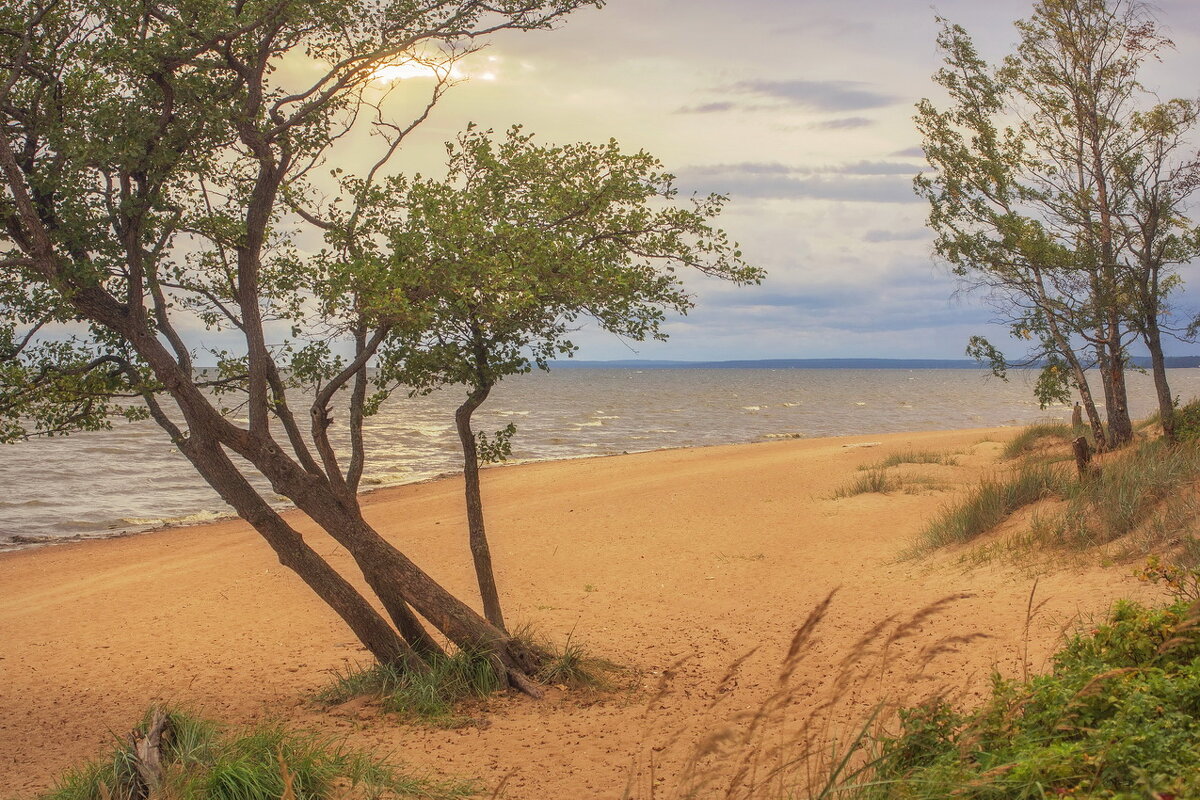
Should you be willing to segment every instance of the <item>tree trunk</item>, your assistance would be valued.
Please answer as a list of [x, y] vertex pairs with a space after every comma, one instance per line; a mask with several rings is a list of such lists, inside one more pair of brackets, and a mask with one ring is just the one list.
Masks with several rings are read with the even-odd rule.
[[1161, 426], [1164, 440], [1173, 445], [1177, 440], [1175, 425], [1174, 403], [1168, 381], [1160, 332], [1156, 319], [1148, 319], [1149, 324], [1144, 337], [1151, 359]]
[[296, 573], [316, 594], [338, 614], [379, 663], [397, 665], [419, 672], [427, 671], [427, 665], [356, 590], [304, 541], [303, 537], [282, 519], [247, 482], [218, 444], [199, 432], [193, 430], [193, 435], [180, 443], [180, 448], [202, 476], [240, 516], [252, 525], [274, 550], [281, 564]]
[[529, 649], [492, 624], [451, 594], [371, 527], [362, 517], [357, 505], [344, 505], [332, 487], [320, 478], [296, 469], [281, 471], [279, 462], [267, 458], [253, 461], [258, 468], [270, 477], [277, 490], [294, 501], [298, 507], [347, 549], [359, 567], [372, 590], [390, 609], [404, 601], [460, 648], [492, 655], [498, 670], [516, 687], [536, 697], [541, 693], [527, 680], [540, 666], [542, 655]]
[[1133, 437], [1132, 421], [1129, 413], [1125, 375], [1124, 354], [1119, 341], [1108, 341], [1106, 345], [1108, 372], [1106, 379], [1107, 414], [1111, 444], [1115, 449], [1130, 443]]
[[1107, 439], [1102, 421], [1098, 412], [1086, 373], [1075, 352], [1067, 346], [1066, 340], [1059, 331], [1056, 325], [1051, 324], [1051, 331], [1060, 354], [1069, 366], [1076, 389], [1079, 393], [1084, 412], [1086, 412], [1097, 450], [1102, 452], [1107, 449]]
[[1082, 480], [1087, 478], [1092, 474], [1091, 465], [1092, 453], [1086, 437], [1080, 436], [1073, 440], [1072, 444], [1077, 467], [1078, 476]]
[[464, 457], [464, 483], [470, 547], [485, 617], [492, 624], [501, 630], [506, 630], [486, 534], [480, 483], [479, 459], [476, 441], [471, 426], [472, 413], [486, 400], [490, 392], [490, 386], [478, 387], [470, 393], [466, 402], [456, 410], [455, 421]]
[[130, 776], [129, 784], [117, 787], [119, 795], [124, 794], [133, 800], [158, 800], [162, 795], [162, 785], [166, 776], [166, 768], [164, 764], [164, 749], [174, 735], [174, 727], [168, 714], [161, 709], [154, 709], [144, 734], [136, 729], [129, 734], [129, 742], [131, 746], [136, 777]]
[[[1074, 384], [1079, 393], [1083, 408], [1087, 415], [1097, 450], [1101, 452], [1107, 450], [1108, 444], [1103, 424], [1099, 415], [1085, 370], [1075, 350], [1071, 347], [1069, 339], [1062, 331], [1054, 315], [1048, 313], [1045, 318], [1055, 347], [1070, 369]], [[1044, 286], [1039, 279], [1037, 287], [1044, 304], [1048, 307], [1050, 303]]]

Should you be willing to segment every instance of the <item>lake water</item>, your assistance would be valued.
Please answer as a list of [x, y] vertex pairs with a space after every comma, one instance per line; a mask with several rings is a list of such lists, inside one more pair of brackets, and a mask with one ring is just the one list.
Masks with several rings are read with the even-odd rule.
[[[564, 368], [507, 379], [476, 414], [476, 430], [497, 430], [512, 422], [519, 428], [513, 443], [513, 460], [559, 459], [786, 438], [1023, 425], [1038, 421], [1069, 421], [1069, 407], [1040, 410], [1031, 393], [1032, 374], [1017, 373], [1007, 384], [977, 370], [823, 369], [664, 369]], [[0, 480], [6, 491], [0, 501], [0, 550], [85, 537], [111, 536], [172, 524], [206, 521], [230, 514], [228, 509], [152, 422], [116, 422], [112, 430], [0, 446]], [[462, 469], [451, 413], [463, 394], [454, 388], [416, 399], [397, 394], [366, 425], [369, 458], [363, 488], [411, 482]], [[1130, 374], [1130, 405], [1135, 416], [1146, 416], [1156, 407], [1150, 376]], [[1186, 400], [1200, 394], [1200, 369], [1171, 370], [1172, 391]]]

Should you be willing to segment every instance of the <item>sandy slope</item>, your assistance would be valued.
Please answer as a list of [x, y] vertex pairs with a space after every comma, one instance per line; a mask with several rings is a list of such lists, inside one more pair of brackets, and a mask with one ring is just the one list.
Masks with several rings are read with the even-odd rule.
[[[1039, 666], [1065, 621], [1101, 610], [1116, 596], [1145, 591], [1122, 570], [1072, 569], [1041, 577], [1037, 592], [1047, 603], [1023, 634], [1032, 576], [997, 564], [965, 572], [951, 554], [925, 561], [897, 561], [896, 556], [953, 490], [829, 499], [832, 492], [855, 477], [855, 468], [907, 447], [959, 452], [959, 466], [926, 465], [901, 468], [957, 486], [992, 468], [999, 443], [1012, 431], [980, 430], [797, 441], [654, 453], [488, 470], [483, 478], [493, 548], [508, 619], [530, 623], [558, 642], [571, 635], [594, 652], [635, 669], [635, 690], [598, 699], [555, 691], [541, 704], [515, 696], [488, 701], [479, 724], [448, 731], [410, 727], [356, 705], [327, 712], [312, 707], [311, 692], [329, 679], [324, 671], [365, 657], [340, 622], [274, 561], [268, 549], [247, 527], [235, 522], [0, 555], [0, 797], [27, 797], [48, 786], [59, 770], [93, 753], [155, 701], [168, 700], [236, 724], [269, 716], [334, 729], [424, 769], [497, 784], [508, 775], [506, 798], [619, 798], [632, 775], [635, 797], [646, 797], [651, 758], [664, 785], [672, 784], [692, 744], [773, 691], [784, 652], [797, 625], [834, 588], [841, 587], [794, 675], [796, 719], [827, 692], [840, 660], [871, 626], [894, 614], [902, 620], [945, 596], [966, 594], [889, 646], [886, 668], [842, 694], [844, 706], [856, 713], [882, 695], [916, 697], [948, 684], [980, 692], [991, 669], [1018, 673], [1024, 652]], [[367, 516], [437, 578], [466, 596], [471, 586], [458, 479], [377, 492], [366, 500]], [[948, 635], [971, 640], [922, 669], [926, 649]], [[315, 547], [343, 567], [349, 563], [335, 543], [314, 535]], [[726, 685], [717, 686], [732, 660], [758, 647]]]

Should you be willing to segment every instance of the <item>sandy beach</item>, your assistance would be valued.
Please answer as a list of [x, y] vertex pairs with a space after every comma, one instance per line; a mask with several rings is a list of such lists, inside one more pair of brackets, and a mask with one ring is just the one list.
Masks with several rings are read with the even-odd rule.
[[[1038, 614], [1026, 619], [1034, 573], [997, 562], [966, 568], [955, 551], [916, 561], [897, 558], [931, 516], [965, 485], [996, 468], [997, 453], [1013, 428], [770, 442], [504, 467], [483, 474], [489, 529], [506, 616], [560, 643], [568, 638], [629, 669], [624, 690], [600, 695], [551, 690], [543, 702], [504, 695], [472, 711], [479, 723], [451, 730], [409, 725], [359, 702], [324, 711], [311, 698], [333, 669], [367, 660], [352, 636], [246, 525], [238, 521], [0, 554], [0, 797], [28, 798], [49, 787], [63, 769], [96, 753], [154, 703], [169, 702], [235, 725], [268, 718], [346, 734], [353, 743], [391, 754], [421, 771], [480, 781], [485, 796], [504, 779], [509, 799], [620, 798], [630, 780], [642, 798], [650, 759], [667, 787], [695, 741], [771, 693], [794, 629], [831, 590], [839, 589], [793, 679], [801, 699], [827, 694], [842, 657], [874, 625], [894, 616], [900, 621], [944, 598], [957, 597], [888, 647], [886, 664], [845, 692], [843, 707], [862, 712], [882, 697], [915, 699], [952, 686], [965, 703], [985, 689], [991, 671], [1020, 675], [1023, 661], [1039, 669], [1065, 625], [1104, 610], [1114, 598], [1149, 591], [1130, 576], [1132, 566], [1069, 566], [1037, 576]], [[459, 477], [374, 492], [363, 502], [368, 518], [421, 566], [463, 598], [473, 595]], [[938, 483], [909, 492], [831, 498], [865, 466], [907, 448], [956, 453], [957, 465], [922, 464], [896, 468]], [[349, 574], [350, 562], [334, 543], [295, 520], [316, 548]], [[928, 664], [929, 648], [948, 636], [960, 643]], [[719, 685], [732, 662], [753, 650], [734, 679]]]

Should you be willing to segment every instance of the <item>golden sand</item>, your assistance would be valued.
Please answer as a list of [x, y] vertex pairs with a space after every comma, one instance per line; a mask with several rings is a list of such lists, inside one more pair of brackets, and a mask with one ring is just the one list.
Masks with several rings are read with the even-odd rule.
[[[992, 470], [1009, 428], [806, 440], [683, 450], [489, 469], [483, 474], [489, 533], [507, 617], [562, 643], [567, 638], [629, 668], [633, 689], [597, 697], [552, 689], [541, 703], [517, 696], [494, 698], [474, 713], [482, 722], [450, 731], [407, 725], [358, 702], [327, 711], [313, 705], [312, 692], [330, 681], [328, 670], [367, 660], [352, 636], [246, 525], [238, 521], [0, 554], [0, 797], [27, 797], [47, 788], [63, 769], [97, 753], [155, 702], [169, 702], [236, 725], [266, 718], [332, 731], [425, 770], [495, 786], [507, 776], [508, 800], [620, 797], [632, 775], [642, 797], [650, 758], [667, 784], [675, 778], [691, 744], [774, 691], [783, 656], [795, 628], [832, 589], [841, 587], [793, 676], [799, 718], [806, 700], [827, 695], [840, 661], [873, 625], [889, 618], [908, 619], [920, 608], [949, 596], [964, 595], [887, 646], [886, 667], [842, 692], [846, 713], [862, 712], [881, 697], [916, 698], [950, 685], [968, 702], [983, 691], [992, 670], [1019, 675], [1023, 662], [1041, 667], [1065, 624], [1103, 609], [1117, 596], [1144, 592], [1124, 568], [1073, 567], [1040, 576], [1036, 597], [1046, 605], [1026, 624], [1033, 574], [998, 562], [967, 569], [953, 552], [918, 561], [897, 560], [927, 520], [969, 482]], [[464, 598], [473, 592], [459, 478], [371, 493], [363, 502], [368, 519], [437, 579]], [[949, 487], [831, 499], [864, 466], [907, 448], [956, 453], [958, 464], [897, 467]], [[299, 518], [292, 520], [333, 563], [351, 573], [344, 551]], [[925, 667], [929, 648], [950, 635], [965, 643]], [[737, 674], [719, 686], [731, 662], [756, 648]]]

